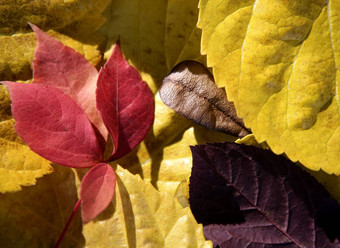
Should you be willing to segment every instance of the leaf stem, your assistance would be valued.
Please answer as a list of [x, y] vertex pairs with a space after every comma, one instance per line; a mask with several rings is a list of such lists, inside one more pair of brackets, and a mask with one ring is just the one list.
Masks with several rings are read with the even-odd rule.
[[79, 199], [76, 204], [66, 224], [57, 242], [54, 247], [54, 248], [58, 248], [60, 245], [70, 225], [79, 207], [81, 203], [81, 199]]

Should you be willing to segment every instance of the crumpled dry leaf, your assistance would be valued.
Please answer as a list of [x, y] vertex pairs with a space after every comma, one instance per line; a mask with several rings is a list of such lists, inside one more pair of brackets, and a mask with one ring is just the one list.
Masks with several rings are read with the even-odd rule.
[[156, 191], [151, 184], [143, 181], [138, 175], [134, 175], [118, 166], [116, 170], [117, 178], [117, 185], [115, 197], [108, 209], [98, 216], [98, 218], [84, 226], [84, 232], [87, 247], [110, 247], [114, 244], [115, 247], [144, 247], [148, 246], [155, 247], [212, 247], [211, 241], [206, 241], [204, 237], [202, 225], [197, 224], [189, 208], [183, 209], [181, 205], [168, 193]]
[[207, 68], [195, 61], [183, 61], [174, 67], [168, 76], [163, 80], [163, 84], [159, 92], [163, 102], [178, 113], [210, 129], [227, 133], [234, 136], [243, 137], [250, 132], [245, 128], [242, 120], [238, 117], [233, 103], [228, 101], [225, 90], [219, 88], [215, 85], [213, 77]]

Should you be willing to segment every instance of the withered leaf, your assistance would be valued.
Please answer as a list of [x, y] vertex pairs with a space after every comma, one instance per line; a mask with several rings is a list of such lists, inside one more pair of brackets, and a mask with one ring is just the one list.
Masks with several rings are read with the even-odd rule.
[[228, 101], [225, 90], [217, 87], [211, 74], [208, 69], [201, 64], [195, 61], [183, 61], [174, 67], [170, 74], [163, 80], [163, 84], [159, 92], [162, 100], [165, 104], [180, 114], [207, 128], [227, 133], [235, 136], [242, 137], [249, 134], [249, 130], [244, 126], [242, 119], [238, 117], [233, 103]]

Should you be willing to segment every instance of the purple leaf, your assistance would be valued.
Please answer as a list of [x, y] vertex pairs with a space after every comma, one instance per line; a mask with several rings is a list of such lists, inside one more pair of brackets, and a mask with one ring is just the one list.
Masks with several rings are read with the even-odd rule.
[[11, 82], [1, 82], [8, 87], [12, 101], [12, 110], [13, 116], [16, 121], [15, 128], [18, 134], [29, 146], [34, 152], [51, 161], [65, 166], [77, 168], [93, 166], [102, 160], [103, 152], [99, 143], [92, 125], [83, 111], [69, 96], [56, 88], [39, 84], [26, 84]]
[[222, 144], [209, 144], [192, 147], [193, 159], [193, 167], [190, 182], [190, 204], [192, 211], [198, 222], [203, 223], [205, 236], [213, 241], [215, 247], [309, 247], [340, 247], [339, 241], [334, 239], [339, 237], [339, 207], [335, 201], [330, 198], [328, 192], [312, 177], [284, 157], [275, 155], [269, 151], [254, 147], [227, 143]]

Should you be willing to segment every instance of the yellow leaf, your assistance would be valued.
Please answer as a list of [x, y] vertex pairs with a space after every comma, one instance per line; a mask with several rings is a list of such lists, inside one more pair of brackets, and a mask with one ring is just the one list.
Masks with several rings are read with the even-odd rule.
[[189, 202], [189, 185], [188, 180], [185, 180], [185, 179], [181, 181], [176, 190], [174, 194], [174, 197], [176, 197], [179, 203], [180, 203], [183, 208], [188, 207], [190, 207]]
[[267, 142], [258, 143], [254, 135], [252, 134], [250, 134], [246, 136], [238, 139], [234, 142], [238, 144], [243, 144], [251, 146], [256, 146], [263, 149], [270, 149], [266, 143]]
[[[77, 191], [75, 183], [75, 176], [71, 169], [59, 166], [55, 166], [55, 172], [38, 180], [38, 185], [30, 187], [25, 187], [22, 191], [14, 193], [0, 194], [0, 247], [35, 247], [48, 248], [54, 246], [66, 223], [70, 215], [77, 200]], [[82, 222], [79, 211], [76, 215], [69, 230], [66, 235], [61, 247], [83, 247], [85, 242], [82, 233]]]
[[198, 0], [173, 0], [163, 1], [141, 0], [130, 1], [120, 0], [113, 0], [104, 13], [108, 20], [99, 31], [108, 38], [105, 49], [107, 58], [111, 52], [113, 44], [119, 39], [121, 43], [122, 50], [126, 58], [132, 64], [138, 69], [142, 77], [149, 85], [154, 93], [159, 88], [163, 79], [169, 72], [175, 64], [185, 59], [195, 59], [203, 62], [204, 60], [199, 51], [200, 37], [200, 32], [196, 27]]
[[202, 225], [197, 224], [189, 208], [183, 209], [181, 205], [168, 193], [156, 191], [151, 184], [143, 181], [139, 175], [134, 175], [118, 166], [116, 171], [117, 179], [116, 193], [114, 199], [108, 209], [103, 212], [97, 219], [84, 226], [83, 234], [85, 235], [87, 247], [111, 247], [114, 243], [114, 247], [212, 247], [211, 241], [205, 241]]
[[328, 173], [340, 174], [340, 116], [338, 100], [339, 91], [337, 86], [339, 74], [340, 46], [340, 2], [331, 0], [326, 2], [322, 0], [304, 1], [271, 1], [267, 0], [247, 1], [229, 1], [201, 0], [200, 5], [200, 16], [199, 25], [202, 29], [202, 52], [207, 54], [208, 65], [213, 67], [215, 79], [219, 86], [225, 86], [229, 98], [234, 101], [239, 115], [244, 118], [246, 126], [251, 128], [258, 142], [266, 141], [271, 149], [278, 154], [285, 153], [293, 161], [299, 161], [308, 168], [314, 170], [323, 170]]
[[[0, 10], [0, 33], [3, 35], [11, 35], [15, 33], [26, 33], [27, 31], [31, 31], [27, 23], [30, 22], [35, 24], [43, 29], [59, 29], [67, 27], [70, 30], [70, 25], [81, 22], [88, 17], [93, 23], [94, 17], [100, 19], [99, 24], [100, 26], [105, 19], [99, 16], [106, 6], [109, 0], [55, 0], [35, 1], [23, 0], [19, 1], [13, 0], [6, 0], [1, 3]], [[80, 31], [79, 27], [75, 30], [78, 34]], [[95, 21], [92, 25], [97, 24]]]
[[[200, 60], [202, 63], [204, 60], [202, 56], [200, 56], [200, 44], [201, 30], [196, 27], [197, 20], [198, 16], [198, 0], [169, 0], [167, 5], [166, 26], [165, 45], [165, 49], [167, 61], [167, 68], [170, 69], [174, 67], [177, 64], [184, 60], [192, 59]], [[178, 12], [179, 6], [181, 10]]]

